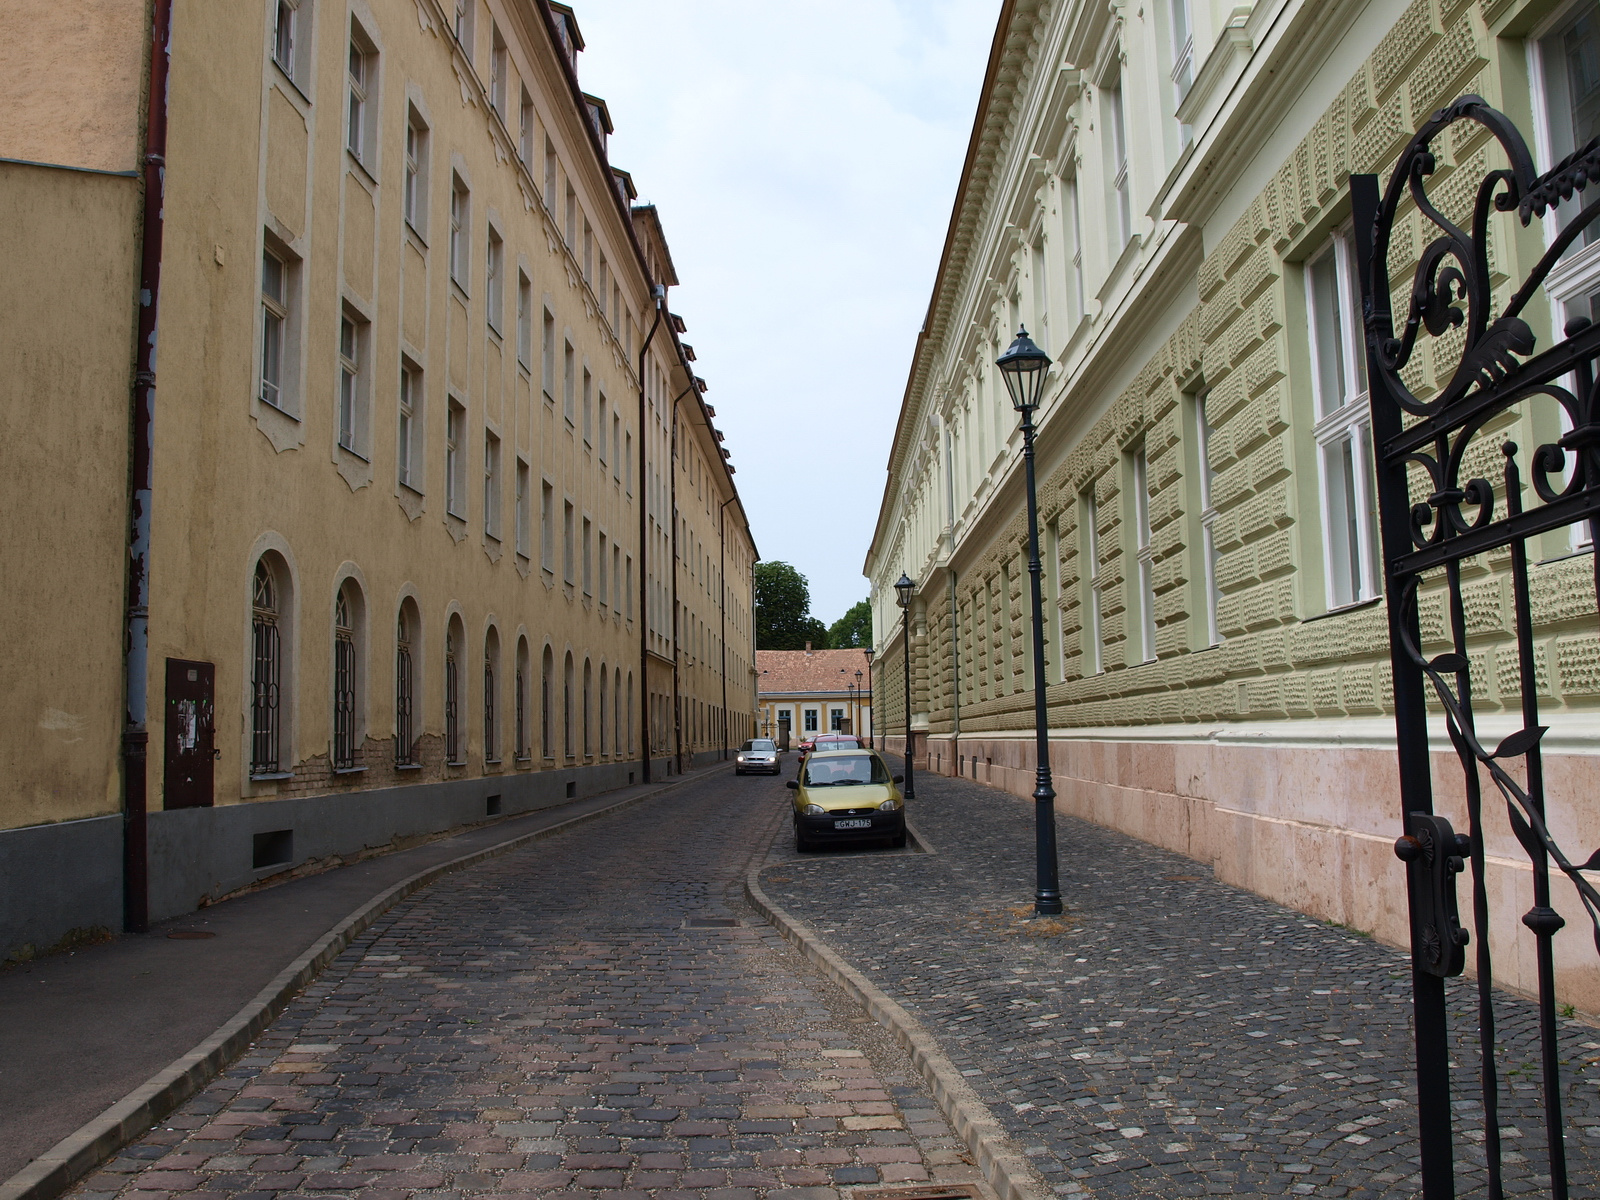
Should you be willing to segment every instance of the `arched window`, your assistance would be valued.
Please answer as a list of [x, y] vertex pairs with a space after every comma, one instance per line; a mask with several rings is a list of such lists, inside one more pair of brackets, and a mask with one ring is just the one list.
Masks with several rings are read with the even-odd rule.
[[606, 713], [606, 685], [609, 673], [607, 668], [603, 662], [599, 670], [597, 700], [597, 752], [602, 758], [607, 754], [606, 732], [607, 728]]
[[350, 592], [353, 585], [348, 582], [340, 586], [335, 603], [333, 710], [334, 722], [333, 765], [336, 770], [349, 770], [355, 767], [357, 735], [356, 628], [353, 602]]
[[253, 582], [252, 728], [251, 775], [279, 774], [282, 743], [281, 713], [282, 643], [280, 588], [265, 557], [256, 564]]
[[542, 653], [540, 710], [541, 732], [541, 747], [542, 757], [547, 760], [553, 760], [555, 756], [552, 720], [552, 694], [554, 685], [553, 653], [547, 644]]
[[483, 669], [483, 732], [484, 754], [486, 762], [495, 763], [500, 761], [500, 751], [498, 735], [498, 663], [499, 651], [497, 631], [491, 627], [485, 637]]
[[592, 758], [594, 753], [591, 735], [592, 687], [592, 671], [590, 661], [586, 658], [583, 671], [582, 716], [582, 737], [583, 757]]
[[564, 757], [569, 760], [575, 757], [574, 691], [574, 666], [572, 653], [568, 652], [565, 656], [563, 682], [563, 713], [564, 735], [563, 743]]
[[622, 740], [622, 690], [623, 684], [621, 671], [618, 667], [614, 672], [613, 717], [613, 752], [616, 757], [621, 757], [626, 751], [626, 745]]
[[527, 699], [529, 653], [527, 639], [519, 636], [518, 642], [514, 683], [515, 697], [515, 757], [520, 763], [531, 760]]
[[416, 765], [415, 750], [416, 734], [413, 723], [413, 708], [416, 685], [415, 676], [413, 638], [420, 626], [415, 613], [414, 603], [408, 598], [402, 605], [396, 626], [395, 763], [397, 767], [411, 767]]
[[636, 753], [637, 747], [635, 731], [634, 681], [630, 670], [627, 677], [627, 742], [629, 755]]
[[446, 761], [453, 765], [463, 765], [464, 750], [461, 725], [461, 682], [459, 677], [460, 619], [453, 616], [447, 629], [445, 652], [445, 738]]

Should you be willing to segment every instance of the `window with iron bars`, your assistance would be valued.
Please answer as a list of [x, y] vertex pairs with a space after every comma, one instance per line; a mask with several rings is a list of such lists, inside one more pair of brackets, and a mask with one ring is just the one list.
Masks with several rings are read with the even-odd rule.
[[463, 765], [459, 707], [460, 692], [457, 657], [455, 649], [455, 636], [453, 632], [447, 635], [446, 664], [445, 730], [446, 746], [446, 761], [452, 765]]
[[257, 776], [279, 772], [281, 730], [279, 716], [281, 665], [281, 636], [278, 621], [277, 590], [269, 568], [264, 562], [257, 565], [254, 579], [253, 598], [252, 732], [251, 773]]
[[355, 671], [354, 632], [349, 601], [342, 588], [336, 600], [334, 662], [334, 732], [333, 765], [336, 770], [354, 769], [356, 752]]
[[396, 718], [395, 763], [397, 767], [414, 766], [412, 721], [413, 703], [413, 671], [410, 640], [406, 619], [402, 614], [397, 628], [396, 667]]
[[492, 654], [486, 651], [483, 670], [484, 757], [486, 761], [491, 763], [499, 761], [497, 738], [496, 685], [496, 675]]
[[515, 756], [518, 761], [528, 761], [531, 757], [531, 750], [528, 744], [526, 713], [526, 680], [524, 668], [519, 665], [515, 673], [514, 685], [515, 721]]

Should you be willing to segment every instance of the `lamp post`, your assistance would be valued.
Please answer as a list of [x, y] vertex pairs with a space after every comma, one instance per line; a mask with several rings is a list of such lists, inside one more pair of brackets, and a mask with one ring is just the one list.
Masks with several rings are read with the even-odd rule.
[[1053, 788], [1050, 768], [1046, 692], [1043, 610], [1034, 461], [1034, 428], [1031, 416], [1040, 399], [1051, 359], [1027, 335], [1022, 327], [1008, 350], [997, 360], [1012, 403], [1020, 415], [1023, 435], [1029, 543], [1036, 748], [1036, 859], [1035, 915], [1055, 915], [1064, 911], [1059, 889]]
[[913, 748], [911, 723], [909, 613], [912, 593], [915, 585], [903, 572], [901, 578], [896, 582], [897, 602], [903, 613], [904, 701], [905, 711], [904, 784], [903, 794], [906, 799], [914, 799], [913, 760]]
[[856, 711], [852, 726], [852, 731], [859, 739], [861, 735], [859, 718], [864, 709], [864, 702], [862, 694], [862, 684], [863, 672], [859, 668], [854, 672], [856, 681], [855, 689]]
[[[875, 653], [875, 649], [871, 647], [866, 647], [863, 652], [867, 663], [867, 695], [872, 695], [872, 679], [871, 672], [872, 664]], [[873, 710], [869, 701], [867, 709], [869, 724], [868, 742], [870, 747], [875, 748], [875, 733], [874, 729], [875, 719]]]

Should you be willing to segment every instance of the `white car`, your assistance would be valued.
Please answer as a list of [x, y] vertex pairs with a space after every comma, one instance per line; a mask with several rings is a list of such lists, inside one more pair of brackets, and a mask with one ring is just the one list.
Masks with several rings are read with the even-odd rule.
[[746, 741], [736, 755], [736, 776], [751, 773], [779, 774], [781, 770], [780, 753], [775, 740], [758, 738]]

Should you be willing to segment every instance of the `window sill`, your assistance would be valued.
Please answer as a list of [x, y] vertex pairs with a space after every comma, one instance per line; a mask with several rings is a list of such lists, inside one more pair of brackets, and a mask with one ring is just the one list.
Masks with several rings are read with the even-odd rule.
[[532, 761], [531, 756], [523, 756], [519, 755], [514, 758], [515, 764], [522, 766], [531, 765]]
[[271, 61], [278, 77], [281, 81], [287, 83], [293, 90], [296, 96], [309, 108], [312, 104], [311, 100], [293, 77], [283, 66], [275, 56]]
[[405, 218], [405, 226], [407, 231], [417, 242], [420, 250], [426, 251], [428, 247], [427, 239], [424, 231], [417, 226], [410, 218]]
[[464, 768], [469, 764], [464, 760], [450, 760], [446, 759], [443, 765], [454, 768]]
[[399, 486], [414, 495], [420, 497], [424, 497], [425, 493], [407, 480], [399, 480]]
[[395, 764], [395, 771], [419, 771], [423, 769], [423, 764], [419, 763], [399, 763]]
[[302, 420], [298, 415], [266, 398], [258, 395], [257, 399], [259, 403], [268, 409], [298, 423]]
[[485, 766], [492, 766], [497, 767], [502, 765], [503, 760], [497, 757], [495, 758], [485, 758]]
[[293, 772], [268, 772], [264, 773], [252, 773], [249, 779], [253, 782], [261, 782], [287, 780], [293, 778]]
[[339, 451], [352, 457], [365, 464], [370, 465], [370, 458], [366, 455], [341, 441], [338, 445]]
[[374, 172], [346, 145], [345, 150], [345, 157], [348, 165], [354, 166], [370, 191], [375, 191], [378, 185]]
[[452, 291], [456, 294], [456, 298], [466, 305], [470, 305], [470, 295], [465, 284], [452, 273], [450, 276], [450, 283]]
[[1385, 597], [1380, 595], [1345, 605], [1329, 609], [1325, 612], [1311, 615], [1302, 619], [1302, 623], [1308, 623], [1346, 614], [1368, 608], [1381, 603]]
[[358, 766], [354, 767], [335, 768], [333, 773], [337, 776], [353, 775], [365, 773], [368, 768], [364, 766]]

